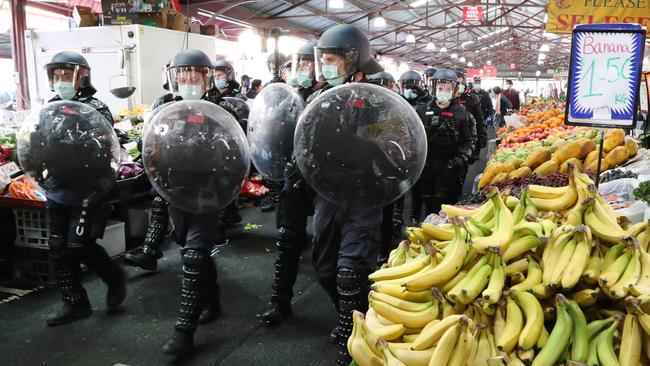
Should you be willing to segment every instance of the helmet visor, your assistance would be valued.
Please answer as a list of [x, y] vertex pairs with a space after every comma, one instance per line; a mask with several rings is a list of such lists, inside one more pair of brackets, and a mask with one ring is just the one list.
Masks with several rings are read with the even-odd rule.
[[61, 82], [71, 82], [77, 90], [82, 87], [81, 83], [81, 79], [84, 75], [90, 77], [90, 71], [86, 68], [80, 65], [67, 64], [63, 63], [57, 63], [55, 64], [50, 64], [46, 65], [46, 69], [49, 83], [50, 89], [54, 91], [54, 84]]
[[169, 90], [173, 93], [178, 93], [179, 85], [188, 85], [201, 87], [204, 92], [211, 88], [213, 81], [213, 72], [211, 68], [207, 67], [183, 66], [177, 67], [169, 67], [168, 70]]
[[315, 63], [315, 70], [316, 80], [330, 82], [341, 77], [345, 79], [350, 75], [358, 71], [358, 51], [355, 49], [344, 49], [322, 48], [315, 47], [315, 52], [316, 56]]
[[307, 80], [310, 81], [315, 81], [315, 63], [313, 57], [309, 57], [302, 55], [294, 54], [292, 58], [291, 67], [289, 71], [289, 80], [295, 80], [298, 85], [305, 86]]

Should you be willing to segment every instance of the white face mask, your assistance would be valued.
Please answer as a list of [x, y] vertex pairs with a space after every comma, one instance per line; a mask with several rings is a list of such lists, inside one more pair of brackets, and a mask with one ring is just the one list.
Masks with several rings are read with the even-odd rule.
[[460, 94], [464, 93], [465, 89], [465, 85], [464, 84], [460, 84], [458, 88], [459, 94]]
[[202, 86], [192, 85], [178, 85], [178, 94], [185, 100], [199, 100], [204, 95]]
[[450, 91], [441, 90], [437, 90], [436, 95], [436, 100], [441, 104], [445, 104], [449, 103], [452, 97], [452, 92]]
[[54, 84], [53, 87], [54, 90], [59, 97], [64, 100], [69, 100], [73, 98], [77, 93], [77, 91], [74, 87], [73, 83], [71, 82], [65, 82], [61, 81]]
[[474, 83], [473, 88], [475, 91], [479, 91], [481, 88], [480, 84], [475, 84]]

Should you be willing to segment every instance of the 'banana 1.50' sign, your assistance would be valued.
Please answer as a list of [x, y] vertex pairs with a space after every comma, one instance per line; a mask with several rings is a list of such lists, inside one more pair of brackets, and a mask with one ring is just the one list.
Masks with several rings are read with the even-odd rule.
[[591, 24], [576, 26], [573, 31], [567, 93], [567, 100], [565, 122], [569, 125], [585, 125], [612, 128], [630, 128], [634, 126], [639, 95], [639, 89], [646, 30], [644, 26], [628, 24]]

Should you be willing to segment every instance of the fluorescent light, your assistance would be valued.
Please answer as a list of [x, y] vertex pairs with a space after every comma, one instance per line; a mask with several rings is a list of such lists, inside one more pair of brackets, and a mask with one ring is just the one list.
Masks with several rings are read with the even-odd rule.
[[410, 4], [411, 7], [418, 7], [427, 4], [428, 0], [417, 0]]
[[459, 62], [463, 62], [462, 63], [466, 62], [466, 61], [465, 57], [460, 57]]
[[487, 65], [491, 65], [493, 63], [489, 60], [487, 60], [486, 63]]
[[447, 48], [443, 46], [443, 47], [440, 48], [440, 52], [445, 53], [443, 52], [447, 52]]
[[373, 21], [373, 26], [378, 28], [382, 28], [386, 26], [386, 22], [380, 12], [379, 16], [375, 17]]
[[415, 36], [411, 33], [409, 33], [406, 37], [406, 38], [405, 42], [408, 43], [415, 43], [416, 41]]
[[453, 22], [445, 26], [448, 28], [452, 27], [461, 23], [460, 19], [459, 21]]
[[470, 61], [471, 62], [467, 62], [467, 66], [469, 67], [473, 67], [473, 63]]
[[550, 50], [550, 46], [549, 48], [548, 44], [543, 44], [540, 49], [540, 52], [549, 52]]
[[538, 78], [541, 74], [541, 71], [537, 70], [539, 71], [536, 71], [536, 75]]
[[430, 42], [426, 45], [426, 49], [430, 50], [434, 50], [435, 48], [435, 47], [434, 43]]
[[540, 53], [538, 57], [538, 60], [545, 60], [546, 58], [546, 54], [542, 53]]
[[455, 53], [453, 53], [449, 56], [453, 59], [459, 58], [457, 57], [459, 56]]
[[329, 7], [332, 8], [343, 8], [344, 6], [344, 1], [342, 0], [329, 0]]
[[547, 23], [548, 19], [548, 14], [547, 12], [544, 16], [544, 18], [543, 22], [546, 23]]
[[536, 63], [539, 65], [543, 65], [544, 63], [544, 61], [540, 60]]

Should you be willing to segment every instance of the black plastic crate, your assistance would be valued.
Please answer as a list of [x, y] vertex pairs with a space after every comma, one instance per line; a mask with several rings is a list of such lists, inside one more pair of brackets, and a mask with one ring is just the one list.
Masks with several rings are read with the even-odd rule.
[[56, 273], [54, 263], [48, 249], [25, 247], [15, 247], [14, 264], [14, 272], [18, 279], [22, 281], [37, 284], [51, 285], [56, 283]]

